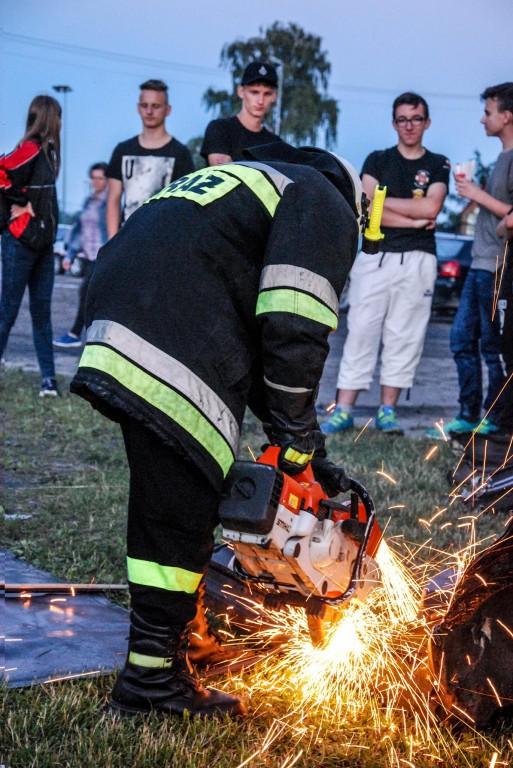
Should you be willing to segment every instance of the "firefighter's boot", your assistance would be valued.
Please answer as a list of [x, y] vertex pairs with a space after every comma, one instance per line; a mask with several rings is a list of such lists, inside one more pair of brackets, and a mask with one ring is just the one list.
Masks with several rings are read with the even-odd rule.
[[243, 655], [245, 649], [235, 645], [223, 645], [215, 632], [210, 626], [206, 612], [205, 597], [206, 584], [204, 578], [199, 584], [196, 616], [188, 626], [190, 631], [188, 657], [193, 664], [199, 668], [204, 668], [222, 664], [228, 664]]
[[245, 714], [245, 707], [239, 698], [210, 688], [205, 688], [193, 674], [187, 655], [189, 628], [182, 626], [159, 627], [148, 623], [133, 610], [131, 620], [128, 657], [124, 667], [119, 674], [111, 695], [110, 710], [121, 715], [147, 714], [155, 710], [158, 714], [182, 716], [186, 710], [193, 716], [198, 715], [204, 717], [231, 715], [236, 716]]

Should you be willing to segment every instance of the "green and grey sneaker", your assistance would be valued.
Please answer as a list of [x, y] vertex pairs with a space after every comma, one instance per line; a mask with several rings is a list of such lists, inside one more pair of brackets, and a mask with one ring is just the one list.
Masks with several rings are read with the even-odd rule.
[[350, 429], [354, 428], [354, 421], [352, 415], [346, 412], [341, 410], [341, 408], [337, 406], [329, 417], [321, 426], [321, 431], [325, 434], [333, 434]]
[[[443, 425], [443, 428], [433, 428], [426, 431], [426, 436], [438, 440], [448, 440], [451, 433], [463, 434], [464, 433], [470, 433], [477, 429], [481, 422], [479, 421], [470, 421], [458, 415], [450, 421]], [[489, 425], [488, 419], [483, 419], [483, 425], [485, 421]]]
[[498, 432], [498, 427], [487, 418], [485, 417], [479, 424], [477, 428], [474, 431], [479, 434], [484, 435], [494, 434], [494, 433]]
[[381, 431], [390, 434], [404, 435], [404, 431], [399, 424], [397, 417], [397, 413], [395, 408], [391, 406], [386, 406], [384, 405], [379, 408], [375, 421], [376, 428]]

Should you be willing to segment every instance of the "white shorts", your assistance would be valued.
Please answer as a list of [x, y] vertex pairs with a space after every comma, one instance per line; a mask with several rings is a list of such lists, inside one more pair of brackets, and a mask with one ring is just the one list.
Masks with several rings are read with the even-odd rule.
[[381, 252], [375, 255], [359, 253], [350, 274], [348, 325], [348, 334], [344, 347], [337, 383], [338, 389], [369, 390], [376, 365], [381, 341], [382, 343], [380, 384], [388, 387], [407, 388], [412, 386], [416, 369], [421, 358], [424, 340], [430, 316], [433, 293], [437, 270], [437, 258], [432, 254], [418, 250], [401, 253]]

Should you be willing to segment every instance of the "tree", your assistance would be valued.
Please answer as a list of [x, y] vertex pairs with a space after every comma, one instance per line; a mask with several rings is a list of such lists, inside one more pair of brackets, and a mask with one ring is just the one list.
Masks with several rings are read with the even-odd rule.
[[187, 143], [187, 147], [191, 153], [193, 160], [194, 166], [196, 170], [206, 167], [207, 164], [205, 159], [201, 156], [200, 151], [203, 140], [203, 136], [202, 135], [191, 138]]
[[236, 94], [236, 88], [248, 63], [256, 59], [275, 63], [279, 62], [283, 69], [280, 136], [290, 143], [318, 143], [320, 133], [327, 148], [334, 146], [337, 136], [338, 107], [336, 101], [328, 96], [328, 85], [331, 69], [326, 52], [321, 50], [321, 38], [306, 32], [294, 22], [286, 26], [276, 21], [268, 30], [259, 29], [260, 36], [251, 38], [246, 41], [239, 39], [223, 47], [221, 54], [221, 64], [230, 70], [233, 83], [233, 93], [208, 89], [202, 98], [208, 110], [214, 111], [219, 117], [226, 117], [240, 110], [240, 101]]

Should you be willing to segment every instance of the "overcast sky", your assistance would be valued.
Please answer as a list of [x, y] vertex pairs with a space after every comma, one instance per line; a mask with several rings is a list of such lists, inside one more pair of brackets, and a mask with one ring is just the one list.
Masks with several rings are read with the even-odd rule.
[[354, 0], [214, 0], [153, 0], [149, 2], [125, 0], [0, 0], [2, 33], [0, 51], [0, 152], [10, 151], [22, 135], [29, 101], [38, 93], [53, 93], [52, 85], [65, 84], [73, 88], [66, 101], [67, 209], [77, 210], [87, 190], [87, 168], [93, 161], [108, 160], [116, 143], [140, 132], [140, 122], [135, 108], [140, 82], [153, 76], [167, 81], [173, 110], [167, 129], [182, 142], [202, 134], [211, 116], [202, 106], [202, 95], [209, 85], [217, 89], [230, 87], [229, 75], [218, 63], [223, 44], [251, 37], [275, 21], [296, 22], [307, 32], [319, 35], [332, 67], [329, 92], [339, 103], [338, 152], [352, 161], [359, 170], [368, 152], [395, 144], [390, 111], [393, 98], [406, 89], [422, 93], [430, 104], [432, 124], [424, 138], [427, 148], [447, 155], [453, 163], [469, 158], [479, 148], [486, 163], [494, 160], [501, 148], [498, 140], [487, 138], [479, 122], [483, 108], [478, 96], [487, 86], [513, 79], [512, 33], [513, 0], [369, 0], [355, 4]]

